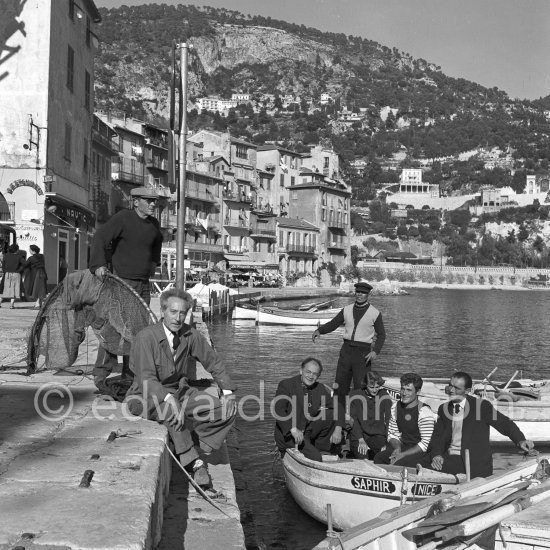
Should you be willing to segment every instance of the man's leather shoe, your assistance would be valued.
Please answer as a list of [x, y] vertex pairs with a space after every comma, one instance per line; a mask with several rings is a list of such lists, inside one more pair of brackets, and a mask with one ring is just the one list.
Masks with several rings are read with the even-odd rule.
[[94, 383], [99, 392], [105, 394], [109, 394], [109, 391], [106, 382], [106, 378], [102, 376], [94, 376]]
[[192, 471], [193, 479], [198, 486], [204, 489], [210, 487], [211, 481], [207, 467], [206, 463], [200, 459], [196, 459], [193, 464]]

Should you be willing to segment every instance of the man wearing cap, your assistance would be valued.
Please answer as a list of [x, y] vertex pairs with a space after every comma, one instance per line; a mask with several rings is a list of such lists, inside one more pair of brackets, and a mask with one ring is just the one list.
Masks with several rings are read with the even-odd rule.
[[[122, 279], [138, 293], [146, 303], [150, 304], [150, 285], [149, 281], [161, 259], [162, 236], [158, 221], [154, 216], [156, 206], [159, 196], [153, 188], [141, 188], [131, 189], [133, 210], [122, 210], [113, 215], [96, 233], [92, 242], [89, 266], [89, 270], [102, 280], [109, 270], [108, 264], [112, 262], [112, 268], [115, 274]], [[95, 385], [103, 392], [106, 388], [104, 383], [118, 361], [116, 356], [99, 347], [96, 361], [93, 371]], [[131, 375], [128, 366], [128, 357], [123, 358], [123, 375]]]
[[367, 371], [371, 369], [371, 363], [381, 351], [385, 340], [385, 331], [381, 313], [369, 303], [368, 299], [372, 286], [363, 280], [355, 284], [355, 303], [345, 306], [332, 320], [316, 329], [312, 336], [313, 343], [320, 335], [329, 333], [344, 325], [344, 342], [341, 349], [337, 365], [334, 388], [338, 397], [344, 399], [349, 392], [352, 378], [355, 389], [359, 389]]

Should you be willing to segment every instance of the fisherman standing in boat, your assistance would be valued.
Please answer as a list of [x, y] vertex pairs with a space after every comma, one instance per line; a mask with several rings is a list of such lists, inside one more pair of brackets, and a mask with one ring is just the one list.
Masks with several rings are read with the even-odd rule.
[[343, 403], [350, 389], [352, 378], [355, 389], [359, 389], [367, 371], [382, 349], [386, 335], [381, 313], [369, 303], [369, 294], [373, 287], [365, 281], [361, 281], [355, 284], [355, 302], [343, 308], [332, 320], [316, 329], [312, 335], [313, 343], [320, 335], [329, 333], [344, 325], [344, 341], [340, 351], [336, 372], [334, 387], [336, 393]]
[[287, 449], [297, 447], [308, 458], [318, 461], [322, 461], [322, 452], [337, 454], [342, 438], [342, 430], [345, 420], [343, 406], [335, 404], [330, 390], [323, 384], [319, 382], [323, 367], [321, 361], [309, 356], [302, 362], [299, 375], [283, 380], [279, 383], [274, 401], [274, 415], [276, 420], [275, 433], [275, 440], [282, 457]]
[[528, 452], [534, 448], [533, 442], [528, 440], [515, 423], [509, 418], [496, 410], [489, 401], [469, 395], [472, 387], [472, 377], [464, 372], [455, 372], [451, 378], [446, 390], [450, 400], [439, 407], [437, 420], [430, 443], [431, 456], [423, 461], [422, 465], [450, 474], [466, 473], [466, 450], [468, 450], [471, 477], [486, 477], [493, 474], [492, 454], [490, 444], [490, 426], [508, 437], [523, 451]]
[[435, 421], [433, 412], [429, 406], [418, 399], [418, 393], [424, 384], [422, 379], [417, 373], [408, 373], [401, 376], [400, 400], [392, 405], [387, 438], [388, 442], [386, 448], [374, 457], [374, 464], [390, 464], [414, 467], [428, 456], [427, 451], [434, 428]]

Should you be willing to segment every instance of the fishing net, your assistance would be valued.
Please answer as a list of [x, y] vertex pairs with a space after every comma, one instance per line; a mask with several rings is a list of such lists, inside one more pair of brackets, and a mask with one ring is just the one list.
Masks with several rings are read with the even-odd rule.
[[91, 327], [103, 348], [116, 355], [128, 355], [135, 335], [145, 327], [156, 322], [156, 316], [138, 294], [121, 279], [109, 273], [102, 282], [87, 270], [81, 270], [70, 274], [52, 291], [44, 302], [32, 327], [28, 342], [27, 363], [29, 372], [35, 372], [40, 354], [45, 357], [45, 368], [50, 369], [64, 369], [73, 365], [78, 356], [80, 344], [84, 341], [87, 328]]

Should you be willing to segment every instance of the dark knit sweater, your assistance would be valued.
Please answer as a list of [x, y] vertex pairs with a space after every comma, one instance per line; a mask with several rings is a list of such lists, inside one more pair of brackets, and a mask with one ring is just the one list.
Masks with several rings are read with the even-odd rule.
[[149, 280], [152, 264], [160, 264], [162, 237], [157, 220], [152, 217], [142, 218], [133, 210], [122, 210], [111, 217], [108, 222], [99, 228], [94, 237], [92, 244], [89, 266], [90, 271], [94, 273], [99, 267], [104, 266], [108, 263], [109, 256], [108, 247], [112, 248], [111, 256], [114, 273], [123, 279], [138, 280]]

